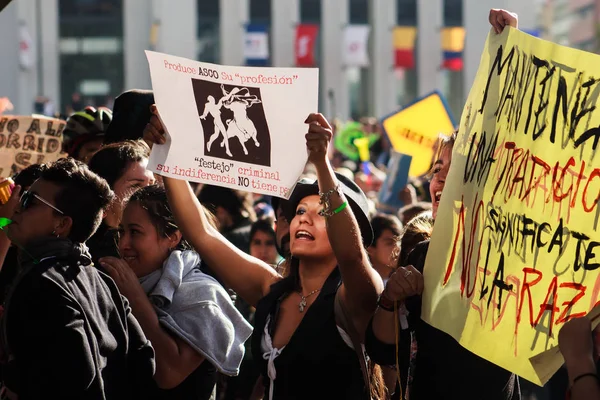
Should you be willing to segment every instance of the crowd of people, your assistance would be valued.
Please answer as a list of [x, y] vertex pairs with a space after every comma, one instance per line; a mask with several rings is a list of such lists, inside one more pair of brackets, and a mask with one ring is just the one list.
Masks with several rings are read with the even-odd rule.
[[[62, 143], [69, 157], [43, 165], [31, 165], [16, 175], [10, 198], [0, 208], [0, 217], [11, 220], [0, 233], [0, 299], [2, 306], [0, 337], [1, 398], [14, 399], [342, 399], [521, 399], [523, 389], [518, 377], [462, 348], [452, 337], [420, 320], [423, 268], [450, 165], [457, 132], [442, 134], [428, 175], [412, 180], [400, 195], [405, 206], [398, 210], [383, 209], [376, 199], [383, 180], [390, 147], [384, 135], [372, 150], [370, 174], [335, 151], [331, 143], [336, 131], [322, 114], [310, 114], [306, 120], [306, 143], [309, 162], [288, 200], [208, 185], [197, 184], [153, 174], [147, 167], [152, 146], [167, 141], [151, 92], [131, 91], [116, 98], [114, 109], [88, 107], [69, 116]], [[565, 388], [554, 391], [552, 398], [600, 399], [600, 390], [591, 322], [585, 316], [566, 323], [558, 337], [568, 377], [557, 374]], [[489, 20], [497, 34], [507, 26], [517, 27], [517, 16], [505, 10], [491, 10]], [[376, 121], [363, 120], [365, 131], [379, 131]]]

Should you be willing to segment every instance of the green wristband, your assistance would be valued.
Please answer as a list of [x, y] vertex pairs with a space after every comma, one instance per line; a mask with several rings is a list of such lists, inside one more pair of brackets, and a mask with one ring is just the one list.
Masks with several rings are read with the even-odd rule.
[[348, 203], [347, 201], [344, 201], [340, 206], [333, 211], [332, 215], [338, 214], [339, 213], [345, 209], [347, 207]]

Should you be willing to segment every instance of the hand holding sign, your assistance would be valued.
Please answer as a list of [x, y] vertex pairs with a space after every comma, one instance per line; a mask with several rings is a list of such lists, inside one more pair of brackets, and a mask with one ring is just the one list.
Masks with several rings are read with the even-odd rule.
[[489, 21], [493, 28], [496, 34], [501, 34], [505, 26], [509, 26], [514, 28], [518, 28], [518, 18], [517, 14], [501, 9], [491, 9], [489, 16]]
[[149, 122], [144, 129], [143, 134], [143, 138], [151, 149], [154, 144], [164, 144], [166, 141], [164, 128], [158, 116], [158, 111], [155, 105], [151, 105], [151, 108], [150, 108], [152, 115]]
[[331, 126], [322, 114], [316, 114], [312, 113], [305, 121], [305, 123], [309, 124], [309, 132], [305, 135], [306, 139], [306, 146], [309, 154], [308, 161], [314, 164], [319, 164], [327, 161], [327, 159], [329, 144], [333, 135]]
[[566, 323], [559, 333], [559, 347], [567, 365], [573, 367], [573, 363], [578, 364], [582, 367], [586, 367], [583, 361], [589, 360], [593, 367], [593, 361], [592, 357], [594, 344], [592, 338], [592, 325], [590, 320], [585, 316], [580, 318], [576, 318]]
[[395, 271], [393, 272], [388, 281], [384, 290], [384, 294], [389, 300], [396, 301], [403, 301], [407, 298], [415, 295], [419, 295], [423, 292], [424, 282], [423, 275], [411, 265], [404, 267], [400, 267]]

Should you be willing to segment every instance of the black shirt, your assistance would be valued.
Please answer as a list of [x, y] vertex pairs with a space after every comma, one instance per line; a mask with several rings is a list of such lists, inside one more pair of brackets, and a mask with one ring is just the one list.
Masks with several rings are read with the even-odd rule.
[[[409, 328], [400, 332], [398, 356], [403, 387], [405, 390], [409, 363], [411, 336], [412, 331], [418, 347], [410, 392], [411, 400], [445, 399], [476, 400], [517, 400], [521, 398], [518, 379], [515, 375], [465, 349], [454, 338], [424, 322], [421, 318], [421, 296], [415, 296], [406, 300], [406, 305], [409, 312], [408, 320]], [[379, 341], [374, 334], [371, 323], [366, 332], [366, 349], [373, 361], [382, 365], [395, 365], [396, 345], [388, 345]], [[429, 244], [429, 241], [418, 244], [410, 255], [407, 263], [414, 266], [422, 273]]]
[[[327, 279], [322, 289], [293, 334], [289, 342], [275, 360], [276, 376], [274, 383], [273, 399], [298, 400], [329, 400], [333, 399], [356, 400], [365, 400], [369, 399], [356, 352], [345, 343], [337, 328], [334, 312], [335, 295], [341, 283], [341, 276], [337, 267]], [[269, 398], [270, 383], [267, 370], [268, 363], [263, 356], [261, 348], [261, 341], [268, 316], [272, 321], [269, 326], [271, 338], [277, 322], [277, 314], [280, 302], [289, 295], [295, 293], [293, 279], [288, 277], [272, 285], [269, 293], [259, 301], [256, 309], [254, 331], [252, 337], [252, 346], [253, 358], [259, 365], [264, 378], [265, 398]]]

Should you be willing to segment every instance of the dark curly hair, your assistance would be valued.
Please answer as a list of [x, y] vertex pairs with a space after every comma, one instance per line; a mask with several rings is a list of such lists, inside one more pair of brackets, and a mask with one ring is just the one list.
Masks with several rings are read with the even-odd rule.
[[69, 237], [73, 242], [84, 243], [94, 234], [101, 222], [103, 216], [103, 212], [114, 199], [114, 194], [105, 180], [93, 172], [83, 163], [71, 158], [63, 158], [46, 166], [41, 172], [40, 179], [55, 184], [61, 188], [54, 200], [57, 208], [72, 219], [72, 227]]
[[[152, 224], [157, 230], [159, 237], [169, 237], [179, 230], [167, 199], [165, 188], [157, 185], [151, 185], [137, 190], [129, 199], [128, 204], [136, 203], [147, 212]], [[183, 237], [176, 247], [179, 250], [188, 250], [192, 248]]]

